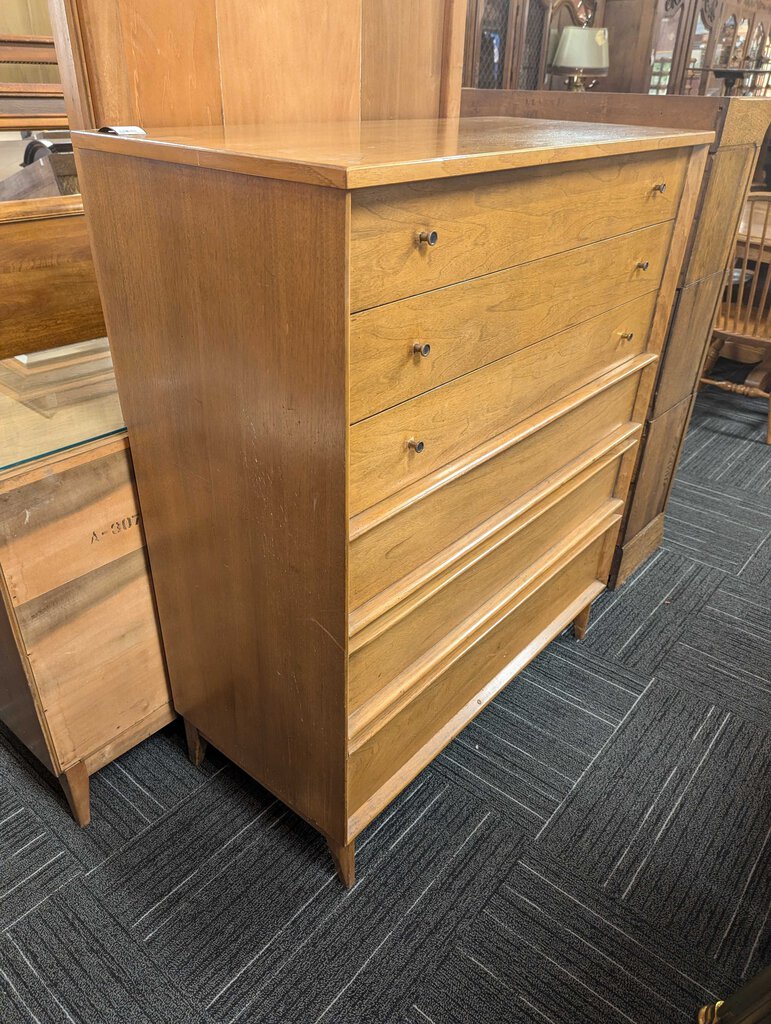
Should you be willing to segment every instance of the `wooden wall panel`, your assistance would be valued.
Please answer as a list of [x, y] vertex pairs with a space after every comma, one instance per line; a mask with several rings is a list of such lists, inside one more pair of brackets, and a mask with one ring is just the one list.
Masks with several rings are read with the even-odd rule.
[[443, 61], [445, 0], [363, 0], [362, 49], [362, 116], [365, 120], [395, 117], [435, 117], [439, 108]]
[[359, 105], [361, 0], [281, 0], [280, 4], [274, 0], [217, 0], [224, 124], [287, 121], [300, 122], [358, 119]]
[[[0, 35], [30, 35], [51, 36], [51, 28], [46, 0], [1, 0], [0, 5]], [[59, 82], [59, 76], [56, 66], [42, 66], [19, 64], [8, 64], [0, 66], [0, 81], [35, 83]]]
[[[220, 123], [222, 105], [218, 51], [217, 22], [214, 0], [185, 0], [184, 4], [160, 2], [156, 0], [120, 0], [120, 14], [123, 46], [133, 100], [145, 123], [159, 126]], [[244, 64], [252, 70], [245, 58]]]
[[459, 115], [467, 0], [262, 0], [193, 0], [183, 5], [160, 0], [49, 0], [54, 30], [61, 49], [74, 52], [73, 66], [63, 69], [70, 117], [73, 127], [94, 127], [106, 124], [137, 124], [146, 127], [345, 120]]

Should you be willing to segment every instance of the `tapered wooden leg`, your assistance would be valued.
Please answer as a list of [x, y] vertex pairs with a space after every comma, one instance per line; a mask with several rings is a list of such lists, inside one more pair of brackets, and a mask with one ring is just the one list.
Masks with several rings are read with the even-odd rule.
[[697, 1020], [699, 1024], [714, 1024], [718, 1021], [719, 1010], [724, 1004], [722, 1000], [704, 1007], [699, 1011]]
[[84, 761], [79, 761], [60, 776], [59, 781], [67, 800], [73, 816], [80, 826], [86, 827], [90, 822], [89, 776]]
[[183, 719], [189, 758], [193, 765], [197, 767], [201, 765], [205, 756], [207, 744], [198, 731], [187, 719]]
[[588, 627], [591, 611], [591, 605], [589, 605], [578, 614], [574, 620], [573, 625], [573, 631], [574, 635], [577, 640], [583, 640], [586, 634]]
[[346, 845], [340, 845], [335, 843], [328, 839], [327, 841], [329, 849], [335, 865], [338, 876], [345, 886], [350, 889], [355, 885], [355, 840]]

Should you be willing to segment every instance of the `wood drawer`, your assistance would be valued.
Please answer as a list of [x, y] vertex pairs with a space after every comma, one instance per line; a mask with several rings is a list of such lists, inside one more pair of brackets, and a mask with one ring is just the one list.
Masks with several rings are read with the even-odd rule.
[[604, 449], [613, 442], [613, 435], [629, 426], [638, 389], [639, 371], [611, 382], [600, 390], [586, 389], [557, 410], [554, 419], [545, 423], [540, 417], [510, 435], [502, 445], [490, 449], [477, 462], [460, 465], [452, 476], [437, 475], [425, 490], [414, 490], [401, 505], [374, 510], [352, 520], [349, 556], [349, 602], [351, 610], [361, 609], [389, 587], [403, 587], [405, 578], [435, 558], [448, 559], [463, 539], [499, 515], [511, 516], [510, 505], [540, 500], [576, 459], [588, 460], [594, 448]]
[[358, 718], [367, 718], [378, 704], [381, 687], [408, 686], [410, 677], [425, 671], [427, 663], [442, 658], [471, 628], [489, 602], [495, 603], [525, 571], [601, 509], [618, 512], [622, 502], [613, 497], [622, 457], [635, 443], [634, 437], [627, 437], [601, 459], [582, 470], [539, 503], [504, 521], [479, 543], [408, 590], [399, 603], [391, 607], [352, 636], [349, 645], [349, 711], [354, 732]]
[[[350, 431], [350, 508], [353, 515], [420, 479], [513, 426], [526, 417], [551, 405], [615, 365], [625, 362], [645, 350], [656, 294], [652, 293], [502, 359], [382, 413], [355, 424]], [[424, 445], [422, 452], [409, 445]]]
[[[677, 212], [689, 155], [687, 149], [594, 160], [587, 162], [361, 190], [353, 194], [351, 229], [351, 310], [356, 311], [581, 246], [675, 217]], [[420, 232], [437, 231], [437, 244], [432, 247], [417, 240]], [[653, 187], [665, 183], [667, 187], [663, 194]]]
[[[672, 232], [672, 222], [666, 222], [596, 243], [592, 246], [546, 258], [353, 315], [351, 319], [350, 358], [350, 415], [351, 423], [402, 402], [475, 369], [658, 288]], [[414, 351], [415, 345], [431, 345], [428, 357]], [[648, 260], [648, 272], [637, 270], [637, 263]]]
[[384, 718], [381, 725], [349, 740], [349, 833], [353, 833], [378, 813], [521, 669], [605, 587], [599, 577], [606, 540], [617, 530], [619, 518], [602, 521], [571, 553], [564, 552], [551, 566], [482, 629], [466, 646], [422, 681], [422, 688]]

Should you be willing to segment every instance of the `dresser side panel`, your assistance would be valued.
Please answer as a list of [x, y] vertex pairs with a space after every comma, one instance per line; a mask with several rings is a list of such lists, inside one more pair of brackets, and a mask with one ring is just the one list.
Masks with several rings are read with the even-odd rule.
[[175, 706], [211, 742], [323, 832], [336, 838], [344, 834], [346, 633], [347, 195], [335, 190], [115, 155], [81, 152], [81, 172], [120, 396], [129, 432]]
[[0, 572], [0, 720], [49, 770], [56, 773], [48, 739], [42, 723], [42, 718], [35, 700], [33, 676], [23, 645], [3, 574]]

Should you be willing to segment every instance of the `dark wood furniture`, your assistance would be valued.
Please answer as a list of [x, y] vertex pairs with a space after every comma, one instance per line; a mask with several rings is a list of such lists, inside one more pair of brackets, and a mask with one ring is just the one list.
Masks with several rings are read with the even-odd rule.
[[676, 287], [711, 133], [489, 118], [162, 130], [144, 137], [75, 133], [100, 284], [108, 316], [121, 401], [129, 429], [175, 703], [187, 723], [194, 761], [208, 739], [325, 834], [343, 880], [353, 884], [355, 838], [501, 688], [572, 620], [585, 629], [588, 607], [604, 587]]
[[547, 73], [549, 56], [564, 25], [601, 24], [605, 0], [469, 0], [467, 13], [463, 86], [470, 87], [509, 89], [534, 89], [546, 87], [548, 83], [556, 88], [564, 88], [563, 80], [558, 77], [550, 84]]
[[[771, 55], [771, 10], [751, 0], [605, 0], [604, 23], [609, 29], [610, 75], [596, 85], [597, 91], [645, 93], [657, 95], [721, 95], [724, 85], [711, 69], [718, 67], [723, 75], [731, 66], [748, 68], [748, 76]], [[767, 76], [753, 76], [752, 89], [764, 90]]]
[[463, 114], [500, 114], [609, 123], [631, 123], [712, 128], [716, 133], [697, 200], [697, 211], [653, 397], [647, 415], [639, 457], [610, 578], [611, 586], [619, 585], [659, 547], [663, 536], [665, 510], [712, 333], [712, 325], [742, 207], [763, 137], [771, 119], [771, 100], [741, 98], [673, 97], [600, 93], [555, 95], [545, 92], [463, 90]]

